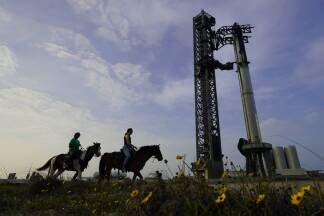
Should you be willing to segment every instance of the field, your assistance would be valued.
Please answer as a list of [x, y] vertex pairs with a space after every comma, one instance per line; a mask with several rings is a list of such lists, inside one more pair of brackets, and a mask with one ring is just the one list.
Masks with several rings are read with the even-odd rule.
[[0, 215], [118, 215], [324, 215], [324, 195], [322, 182], [316, 180], [305, 182], [277, 182], [261, 179], [257, 180], [246, 177], [231, 183], [227, 179], [211, 184], [184, 176], [170, 180], [156, 179], [136, 182], [132, 184], [130, 180], [113, 181], [109, 183], [60, 181], [56, 180], [44, 180], [32, 182], [28, 184], [0, 184]]

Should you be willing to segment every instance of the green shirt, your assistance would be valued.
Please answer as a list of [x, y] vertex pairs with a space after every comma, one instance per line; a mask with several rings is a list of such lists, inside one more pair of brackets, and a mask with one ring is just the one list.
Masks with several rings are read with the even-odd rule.
[[69, 144], [69, 147], [71, 151], [75, 151], [79, 150], [80, 145], [81, 147], [79, 140], [74, 138], [72, 138]]

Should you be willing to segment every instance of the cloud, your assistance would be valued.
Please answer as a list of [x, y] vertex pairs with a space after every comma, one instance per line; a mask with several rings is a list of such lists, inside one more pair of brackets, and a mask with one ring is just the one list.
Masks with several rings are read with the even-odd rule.
[[6, 23], [10, 22], [12, 18], [9, 12], [8, 12], [2, 8], [0, 6], [0, 23], [2, 22]]
[[90, 42], [88, 38], [81, 34], [69, 29], [60, 27], [53, 26], [49, 26], [49, 31], [50, 41], [54, 41], [59, 44], [62, 45], [66, 46], [73, 51], [81, 54], [84, 52], [94, 52], [94, 49]]
[[181, 103], [187, 102], [190, 101], [190, 103], [193, 99], [194, 94], [193, 79], [191, 78], [181, 80], [171, 81], [166, 82], [162, 89], [155, 97], [155, 102], [166, 107], [170, 108], [175, 105]]
[[97, 0], [67, 0], [68, 3], [78, 12], [84, 12], [90, 10], [96, 6], [97, 2]]
[[118, 109], [118, 110], [132, 104], [133, 103], [142, 101], [141, 100], [141, 95], [137, 94], [129, 87], [128, 86], [114, 80], [112, 78], [109, 74], [105, 76], [97, 73], [88, 73], [87, 76], [87, 81], [86, 85], [92, 88], [98, 92], [103, 100], [109, 101], [110, 104], [112, 108]]
[[324, 79], [324, 72], [323, 74], [324, 68], [323, 60], [324, 52], [324, 37], [321, 37], [306, 46], [305, 51], [305, 55], [301, 57], [303, 61], [299, 61], [299, 63], [296, 68], [293, 75], [293, 82], [304, 84], [307, 84], [307, 86], [317, 86], [323, 83]]
[[112, 66], [112, 70], [113, 70], [115, 75], [117, 76], [120, 81], [126, 85], [130, 85], [134, 86], [139, 87], [146, 84], [149, 80], [150, 74], [142, 65], [127, 63], [118, 63]]
[[108, 102], [112, 108], [121, 108], [126, 107], [129, 105], [140, 104], [150, 97], [147, 90], [150, 88], [150, 72], [143, 66], [139, 64], [133, 64], [125, 62], [121, 62], [114, 64], [109, 63], [100, 56], [93, 47], [87, 38], [81, 34], [68, 30], [60, 28], [50, 27], [50, 36], [48, 41], [36, 44], [36, 47], [45, 51], [52, 56], [62, 60], [61, 64], [65, 64], [69, 65], [68, 70], [78, 71], [78, 74], [83, 76], [85, 81], [81, 84], [86, 87], [89, 87], [96, 91], [101, 99]]
[[14, 53], [6, 46], [5, 45], [1, 45], [0, 48], [0, 77], [1, 77], [12, 74], [15, 72], [16, 72], [17, 65]]
[[171, 25], [173, 25], [177, 22], [178, 14], [175, 8], [171, 7], [174, 5], [171, 1], [155, 1], [143, 0], [137, 1], [115, 0], [110, 0], [106, 1], [102, 0], [93, 1], [85, 0], [79, 1], [71, 0], [67, 0], [70, 6], [78, 13], [82, 13], [96, 25], [96, 31], [98, 36], [114, 43], [126, 49], [136, 45], [158, 45], [166, 32], [167, 28]]
[[37, 46], [40, 48], [42, 48], [52, 55], [59, 58], [68, 59], [78, 60], [78, 57], [70, 52], [67, 48], [53, 43], [46, 42]]

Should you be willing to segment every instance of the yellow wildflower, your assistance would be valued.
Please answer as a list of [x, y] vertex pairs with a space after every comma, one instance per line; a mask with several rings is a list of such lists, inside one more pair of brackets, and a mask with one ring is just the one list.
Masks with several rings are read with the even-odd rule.
[[204, 169], [205, 167], [205, 162], [204, 161], [199, 159], [199, 161], [198, 159], [195, 163], [196, 169]]
[[301, 190], [302, 191], [305, 193], [309, 193], [311, 189], [311, 186], [309, 185], [302, 187]]
[[258, 204], [264, 200], [265, 196], [265, 194], [259, 194], [259, 195], [256, 201], [256, 204]]
[[153, 193], [152, 192], [148, 192], [150, 193], [140, 202], [143, 204], [147, 203], [150, 198], [151, 197]]
[[219, 195], [215, 201], [216, 203], [217, 204], [221, 203], [225, 201], [226, 197], [225, 193], [221, 193], [223, 194]]
[[227, 191], [228, 190], [227, 187], [223, 186], [225, 187], [220, 188], [219, 194], [225, 194]]
[[255, 175], [253, 174], [255, 173], [252, 172], [248, 173], [249, 178], [250, 177], [253, 177]]
[[300, 191], [292, 195], [291, 196], [291, 204], [295, 205], [299, 205], [302, 200], [304, 196], [304, 192], [302, 191]]
[[223, 173], [221, 177], [221, 179], [223, 179], [227, 177], [228, 177], [228, 173], [226, 171], [224, 172]]
[[180, 169], [178, 173], [178, 177], [184, 177], [185, 175], [184, 170], [182, 169]]
[[130, 193], [131, 197], [135, 197], [139, 194], [139, 190], [137, 189], [135, 189]]
[[182, 160], [184, 157], [185, 156], [177, 155], [176, 158], [176, 160]]

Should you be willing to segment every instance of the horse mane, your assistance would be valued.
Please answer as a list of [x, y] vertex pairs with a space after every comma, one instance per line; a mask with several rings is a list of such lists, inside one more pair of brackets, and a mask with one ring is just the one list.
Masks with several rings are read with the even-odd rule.
[[97, 147], [95, 146], [99, 145], [100, 147], [100, 143], [94, 143], [91, 145], [87, 146], [85, 150], [87, 151], [89, 148]]
[[137, 150], [140, 151], [146, 151], [152, 148], [152, 147], [156, 147], [158, 145], [148, 145], [146, 146], [142, 146]]

